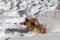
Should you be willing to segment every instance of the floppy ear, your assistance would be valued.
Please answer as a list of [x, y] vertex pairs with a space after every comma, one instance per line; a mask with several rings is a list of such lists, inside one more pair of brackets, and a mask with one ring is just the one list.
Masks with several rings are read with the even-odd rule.
[[32, 18], [32, 22], [36, 25], [40, 24], [39, 23], [38, 19], [36, 18]]
[[35, 26], [36, 25], [40, 24], [38, 22], [34, 22]]

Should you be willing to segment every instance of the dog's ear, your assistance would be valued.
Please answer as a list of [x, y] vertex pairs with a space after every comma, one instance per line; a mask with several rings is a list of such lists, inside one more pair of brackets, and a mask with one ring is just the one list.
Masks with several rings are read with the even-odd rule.
[[36, 22], [33, 24], [37, 25], [40, 23]]
[[40, 24], [39, 23], [39, 22], [37, 18], [32, 18], [32, 23], [36, 25]]

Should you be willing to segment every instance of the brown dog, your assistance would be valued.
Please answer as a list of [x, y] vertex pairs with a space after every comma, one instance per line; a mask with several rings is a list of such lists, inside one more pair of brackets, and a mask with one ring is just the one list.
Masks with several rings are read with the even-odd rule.
[[27, 27], [25, 28], [27, 28], [31, 31], [38, 33], [45, 34], [46, 32], [46, 28], [41, 24], [39, 22], [37, 18], [26, 17], [25, 23], [24, 23]]

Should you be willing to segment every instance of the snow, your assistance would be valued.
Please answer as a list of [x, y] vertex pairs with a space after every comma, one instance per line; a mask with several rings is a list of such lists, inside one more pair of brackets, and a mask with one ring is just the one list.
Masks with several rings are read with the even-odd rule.
[[[60, 36], [60, 14], [59, 3], [60, 1], [54, 0], [49, 0], [51, 1], [47, 0], [0, 0], [0, 40], [59, 40], [60, 38], [59, 34]], [[45, 34], [36, 34], [32, 32], [26, 32], [27, 28], [26, 31], [25, 28], [27, 26], [23, 25], [23, 23], [25, 20], [26, 16], [30, 16], [29, 15], [33, 17], [37, 17], [40, 23], [42, 24], [46, 24], [47, 26], [46, 25], [47, 33]], [[25, 33], [23, 32], [25, 31]]]

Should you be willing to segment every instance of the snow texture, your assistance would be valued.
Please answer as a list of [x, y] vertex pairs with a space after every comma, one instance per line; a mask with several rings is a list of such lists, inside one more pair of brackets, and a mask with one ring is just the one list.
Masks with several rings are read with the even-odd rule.
[[[59, 37], [60, 33], [60, 0], [0, 0], [0, 40], [59, 40], [60, 39], [60, 35]], [[37, 17], [40, 23], [42, 24], [46, 24], [47, 26], [46, 25], [47, 33], [45, 34], [36, 34], [32, 32], [29, 32], [28, 29], [24, 28], [27, 27], [22, 23], [24, 23], [26, 16], [28, 16]]]

